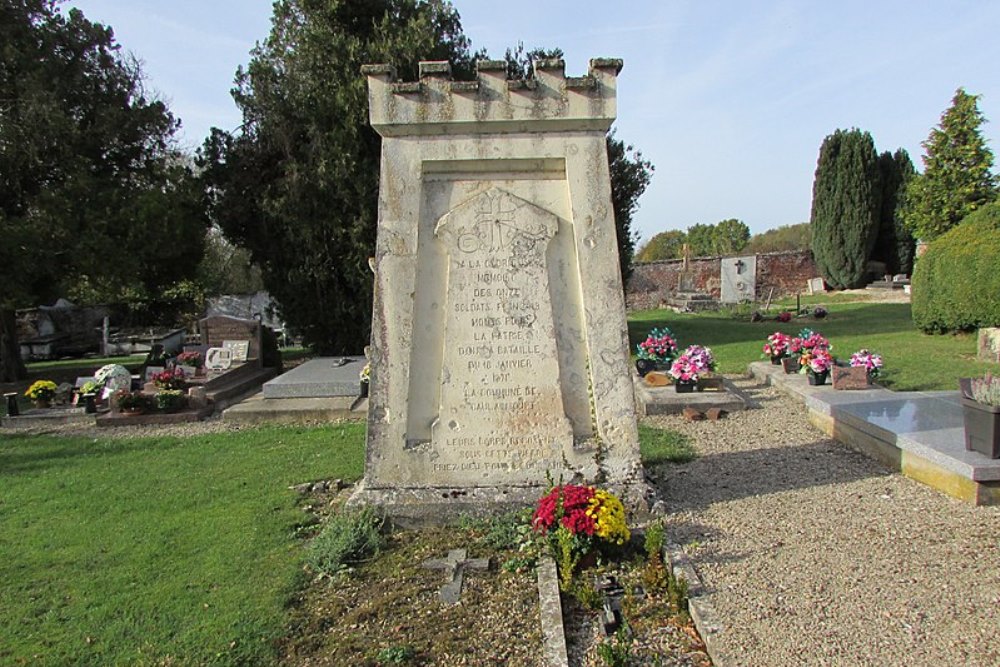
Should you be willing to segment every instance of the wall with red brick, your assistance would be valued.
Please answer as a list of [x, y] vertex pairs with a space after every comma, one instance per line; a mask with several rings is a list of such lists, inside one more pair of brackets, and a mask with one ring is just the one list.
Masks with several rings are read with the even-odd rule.
[[[810, 251], [796, 251], [757, 255], [756, 292], [759, 300], [766, 300], [773, 287], [772, 298], [807, 292], [807, 280], [819, 275]], [[644, 310], [663, 306], [669, 297], [678, 291], [678, 285], [683, 266], [683, 260], [676, 259], [634, 264], [632, 275], [626, 287], [626, 302], [629, 310]], [[721, 294], [721, 257], [691, 258], [689, 265], [689, 274], [693, 276], [695, 290], [718, 299]]]

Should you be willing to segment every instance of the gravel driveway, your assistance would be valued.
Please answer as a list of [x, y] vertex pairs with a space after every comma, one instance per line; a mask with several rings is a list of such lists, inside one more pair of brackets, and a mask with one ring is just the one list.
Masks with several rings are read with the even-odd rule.
[[672, 539], [686, 546], [726, 630], [721, 638], [730, 664], [769, 667], [792, 665], [937, 665], [1000, 666], [1000, 507], [973, 507], [887, 469], [827, 437], [808, 423], [804, 406], [773, 388], [758, 387], [750, 380], [735, 381], [760, 406], [718, 422], [687, 422], [678, 416], [649, 418], [655, 425], [688, 433], [701, 456], [687, 465], [663, 465], [652, 471], [667, 507]]

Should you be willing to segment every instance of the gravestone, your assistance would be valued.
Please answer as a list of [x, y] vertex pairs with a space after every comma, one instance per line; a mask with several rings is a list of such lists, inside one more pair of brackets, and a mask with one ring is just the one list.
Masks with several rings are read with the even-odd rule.
[[820, 277], [818, 277], [807, 280], [808, 293], [811, 295], [825, 293], [826, 289], [824, 279]]
[[[254, 319], [244, 319], [226, 316], [211, 316], [198, 321], [202, 344], [212, 348], [238, 349], [241, 355], [245, 346], [246, 352], [243, 362], [260, 367], [262, 363], [261, 351], [262, 347], [262, 332], [260, 322]], [[230, 355], [231, 360], [236, 361], [234, 357]]]
[[365, 478], [352, 501], [382, 504], [397, 518], [420, 518], [536, 499], [548, 475], [565, 481], [602, 479], [629, 489], [641, 472], [605, 138], [615, 114], [616, 78], [622, 61], [597, 59], [584, 77], [565, 77], [562, 60], [536, 60], [534, 81], [507, 81], [504, 61], [479, 61], [476, 81], [452, 82], [448, 62], [421, 62], [419, 82], [397, 83], [392, 66], [367, 66], [371, 125], [383, 136], [371, 360], [372, 365]]
[[1000, 328], [996, 327], [983, 327], [978, 330], [977, 355], [978, 360], [987, 362], [1000, 363]]
[[443, 585], [439, 592], [439, 596], [442, 602], [448, 604], [455, 604], [459, 602], [466, 570], [486, 570], [489, 566], [489, 558], [468, 559], [466, 548], [451, 549], [445, 559], [428, 559], [421, 564], [424, 569], [436, 569], [445, 570], [449, 580]]
[[756, 255], [738, 257], [726, 257], [721, 260], [721, 303], [738, 303], [750, 301], [754, 301], [756, 297]]

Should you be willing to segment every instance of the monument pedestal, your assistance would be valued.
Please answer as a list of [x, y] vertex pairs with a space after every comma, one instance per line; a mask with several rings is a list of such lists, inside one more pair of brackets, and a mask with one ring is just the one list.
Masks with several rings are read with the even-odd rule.
[[448, 62], [422, 62], [418, 83], [397, 83], [391, 66], [367, 66], [371, 125], [383, 137], [382, 151], [365, 480], [352, 501], [384, 505], [395, 517], [433, 517], [532, 504], [552, 481], [630, 485], [642, 479], [605, 137], [615, 114], [615, 86], [621, 61], [597, 59], [585, 77], [565, 77], [562, 60], [536, 60], [533, 82], [507, 81], [504, 61], [480, 61], [476, 82], [452, 82]]

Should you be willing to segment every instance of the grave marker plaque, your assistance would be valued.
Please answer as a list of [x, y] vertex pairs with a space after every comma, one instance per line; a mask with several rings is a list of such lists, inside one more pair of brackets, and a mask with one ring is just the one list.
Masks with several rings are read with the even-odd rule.
[[381, 503], [396, 517], [440, 516], [442, 504], [460, 511], [494, 501], [531, 502], [551, 477], [581, 481], [601, 479], [623, 491], [639, 487], [640, 467], [624, 305], [611, 200], [605, 136], [615, 116], [616, 79], [622, 61], [595, 58], [586, 77], [565, 77], [561, 60], [536, 60], [533, 85], [507, 80], [504, 61], [479, 61], [476, 82], [451, 82], [448, 63], [421, 62], [419, 83], [398, 83], [390, 66], [367, 66], [371, 123], [383, 138], [375, 280], [367, 450], [364, 483], [351, 501]]
[[[225, 316], [214, 316], [199, 320], [199, 326], [203, 344], [209, 347], [219, 348], [226, 347], [224, 343], [238, 341], [247, 343], [247, 351], [245, 361], [260, 366], [261, 362], [262, 337], [261, 324], [256, 320], [249, 320]], [[237, 361], [234, 356], [231, 361]]]

